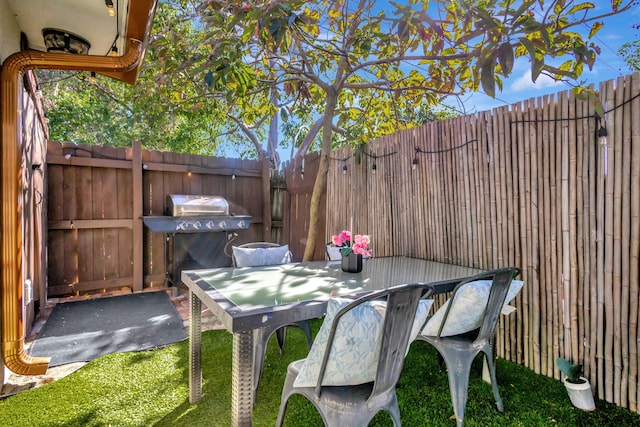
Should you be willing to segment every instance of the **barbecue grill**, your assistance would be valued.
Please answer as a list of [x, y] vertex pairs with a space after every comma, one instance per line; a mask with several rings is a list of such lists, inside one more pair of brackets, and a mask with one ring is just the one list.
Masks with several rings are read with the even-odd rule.
[[228, 232], [233, 231], [247, 229], [251, 222], [251, 216], [229, 214], [229, 204], [225, 198], [219, 196], [205, 195], [167, 195], [166, 216], [143, 216], [143, 222], [153, 233], [166, 233], [165, 247], [166, 284], [175, 286], [181, 283], [181, 274], [183, 270], [225, 267], [230, 265], [230, 259], [224, 252], [224, 247], [228, 240]]

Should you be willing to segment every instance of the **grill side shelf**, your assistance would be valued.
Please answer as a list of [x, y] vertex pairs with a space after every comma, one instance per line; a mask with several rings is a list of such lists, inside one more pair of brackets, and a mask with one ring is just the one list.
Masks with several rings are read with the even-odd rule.
[[247, 215], [240, 215], [234, 216], [220, 215], [210, 216], [184, 216], [180, 217], [168, 216], [143, 216], [142, 218], [145, 225], [154, 233], [191, 233], [214, 232], [221, 232], [225, 231], [247, 229], [251, 222], [251, 216]]

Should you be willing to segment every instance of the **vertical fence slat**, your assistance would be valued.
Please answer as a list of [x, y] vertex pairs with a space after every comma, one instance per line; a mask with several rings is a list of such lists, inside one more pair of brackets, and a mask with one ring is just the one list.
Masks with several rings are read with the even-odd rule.
[[640, 215], [640, 129], [637, 125], [640, 121], [640, 99], [637, 95], [640, 91], [640, 74], [630, 76], [632, 90], [630, 96], [631, 118], [628, 122], [632, 128], [629, 133], [630, 137], [631, 156], [630, 187], [631, 191], [630, 202], [630, 228], [629, 283], [629, 366], [629, 409], [638, 412], [638, 399], [640, 399], [640, 389], [638, 379], [640, 359], [638, 353], [638, 319], [639, 289]]
[[[604, 154], [603, 163], [604, 169], [603, 173], [604, 185], [604, 255], [603, 282], [604, 290], [603, 294], [605, 322], [604, 339], [604, 359], [605, 371], [610, 373], [604, 377], [605, 393], [604, 398], [608, 401], [613, 401], [614, 397], [614, 321], [613, 278], [614, 260], [613, 256], [614, 238], [614, 195], [615, 153], [612, 141], [607, 141], [607, 146], [603, 147]], [[612, 80], [606, 84], [605, 109], [610, 109], [614, 104], [615, 94]], [[607, 114], [606, 121], [606, 128], [611, 132], [614, 127], [613, 114]]]
[[[631, 106], [625, 103], [631, 96], [631, 77], [619, 80], [624, 86], [624, 91], [617, 102], [625, 104], [620, 109], [621, 123], [619, 140], [620, 140], [623, 164], [620, 172], [621, 178], [621, 203], [622, 215], [620, 232], [621, 236], [620, 258], [621, 268], [620, 296], [621, 302], [620, 324], [621, 346], [620, 350], [622, 367], [620, 383], [621, 392], [620, 405], [624, 407], [629, 407], [630, 391], [628, 387], [629, 383], [629, 322], [630, 302], [629, 298], [630, 290], [630, 262], [631, 226], [630, 222], [631, 210], [630, 202], [631, 196], [631, 117]], [[620, 83], [617, 90], [620, 91]]]
[[[533, 357], [533, 368], [535, 372], [541, 373], [542, 369], [542, 361], [540, 351], [544, 343], [540, 338], [541, 333], [544, 309], [544, 292], [541, 293], [539, 275], [535, 273], [540, 271], [540, 228], [539, 213], [541, 204], [540, 191], [540, 176], [537, 170], [541, 169], [539, 163], [539, 148], [542, 143], [542, 137], [539, 125], [532, 129], [533, 133], [533, 137], [531, 143], [529, 160], [531, 172], [531, 232], [529, 238], [531, 242], [530, 255], [531, 273], [528, 277], [528, 284], [532, 289], [533, 306], [531, 310], [532, 312], [532, 329], [531, 333]], [[542, 99], [538, 98], [536, 103], [538, 107], [533, 110], [537, 121], [542, 120], [542, 113], [539, 108], [542, 104]]]
[[[524, 245], [521, 252], [522, 258], [521, 266], [525, 280], [529, 277], [528, 252], [526, 247], [527, 237], [527, 213], [530, 209], [527, 198], [527, 180], [526, 178], [528, 169], [525, 165], [529, 149], [529, 128], [532, 126], [524, 120], [530, 121], [529, 100], [516, 105], [512, 115], [513, 119], [512, 130], [515, 134], [518, 142], [517, 147], [517, 162], [518, 173], [516, 174], [518, 191], [520, 195], [517, 215], [520, 226], [515, 229]], [[528, 305], [532, 295], [532, 289], [529, 285], [521, 293], [519, 303], [522, 325], [525, 331], [525, 338], [523, 341], [522, 351], [517, 355], [516, 360], [529, 366], [531, 359], [528, 330], [531, 323], [529, 316], [529, 309]]]
[[575, 97], [573, 93], [569, 93], [565, 128], [567, 132], [567, 143], [568, 147], [567, 154], [569, 195], [568, 193], [568, 224], [569, 262], [568, 267], [570, 291], [568, 301], [569, 305], [570, 327], [571, 334], [570, 341], [571, 353], [582, 363], [579, 357], [580, 352], [579, 347], [580, 339], [578, 321], [578, 274], [577, 259], [576, 236], [577, 185], [576, 176], [577, 163], [576, 144], [576, 130]]
[[575, 195], [576, 199], [575, 216], [575, 238], [577, 270], [572, 273], [577, 281], [577, 291], [575, 295], [577, 308], [578, 338], [579, 341], [577, 357], [583, 365], [586, 373], [588, 369], [588, 363], [586, 354], [587, 334], [585, 311], [585, 295], [588, 299], [588, 294], [585, 293], [585, 275], [581, 273], [585, 270], [585, 251], [584, 226], [586, 217], [584, 208], [585, 204], [584, 197], [584, 190], [586, 179], [584, 165], [584, 148], [585, 140], [589, 137], [584, 133], [585, 125], [589, 121], [581, 117], [585, 117], [585, 113], [583, 110], [584, 104], [572, 96], [572, 105], [574, 109], [575, 122], [575, 161], [576, 165], [575, 170], [576, 175], [575, 180]]

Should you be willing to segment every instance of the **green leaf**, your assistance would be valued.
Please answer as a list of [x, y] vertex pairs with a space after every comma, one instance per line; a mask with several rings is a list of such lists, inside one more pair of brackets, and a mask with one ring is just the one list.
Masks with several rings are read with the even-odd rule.
[[568, 12], [565, 13], [570, 14], [568, 15], [573, 14], [582, 10], [595, 8], [595, 5], [592, 3], [582, 3], [572, 7]]
[[536, 59], [534, 58], [532, 65], [532, 78], [533, 82], [535, 82], [543, 70], [544, 68], [544, 61], [542, 60]]
[[514, 62], [514, 53], [513, 48], [509, 42], [506, 42], [499, 47], [497, 51], [497, 58], [502, 70], [502, 73], [506, 76], [510, 74], [513, 68]]
[[520, 39], [520, 43], [525, 46], [529, 54], [530, 60], [531, 58], [532, 62], [536, 55], [536, 49], [532, 41], [527, 38], [524, 37]]
[[583, 372], [583, 368], [581, 364], [572, 364], [567, 360], [563, 358], [557, 358], [556, 363], [559, 370], [568, 378], [566, 379], [574, 381], [579, 379]]
[[488, 63], [484, 65], [481, 71], [481, 81], [482, 87], [485, 93], [490, 97], [495, 98], [495, 63]]
[[592, 26], [589, 33], [589, 38], [593, 38], [597, 33], [600, 29], [604, 27], [604, 24], [601, 22], [595, 22]]
[[551, 37], [549, 33], [550, 29], [549, 28], [545, 28], [540, 32], [541, 34], [541, 36], [545, 44], [545, 46], [547, 50], [551, 47], [552, 43]]
[[213, 85], [213, 74], [210, 70], [209, 72], [207, 72], [204, 79], [206, 84], [208, 87], [212, 87]]
[[371, 42], [369, 38], [362, 40], [361, 44], [360, 42], [360, 47], [365, 53], [369, 53], [371, 49]]

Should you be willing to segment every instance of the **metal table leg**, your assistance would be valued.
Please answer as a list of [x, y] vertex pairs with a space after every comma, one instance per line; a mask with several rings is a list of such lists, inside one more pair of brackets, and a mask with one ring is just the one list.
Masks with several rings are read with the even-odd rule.
[[232, 426], [251, 426], [252, 422], [253, 394], [253, 331], [236, 332], [233, 336], [232, 371]]
[[189, 325], [189, 403], [197, 403], [202, 397], [202, 374], [201, 355], [202, 351], [201, 328], [201, 300], [191, 291], [189, 291], [190, 302]]

